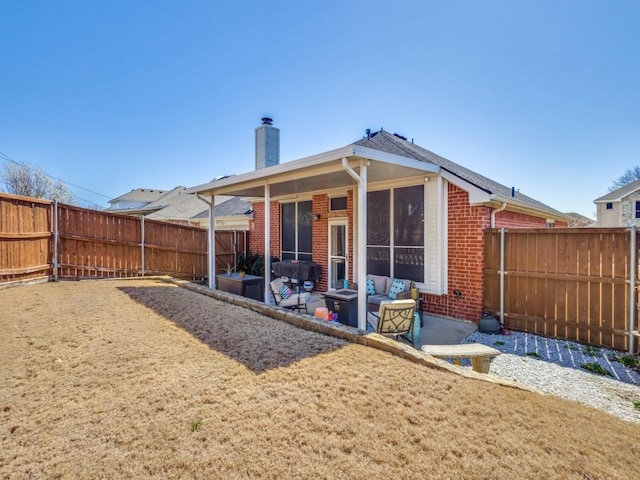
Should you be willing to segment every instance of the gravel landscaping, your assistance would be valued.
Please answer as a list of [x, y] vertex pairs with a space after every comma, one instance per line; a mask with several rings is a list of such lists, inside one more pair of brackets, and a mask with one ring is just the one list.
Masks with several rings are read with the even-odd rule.
[[506, 334], [493, 335], [476, 332], [467, 337], [462, 343], [481, 343], [497, 349], [503, 353], [491, 361], [491, 374], [531, 386], [544, 392], [572, 400], [603, 410], [626, 420], [640, 423], [640, 373], [638, 367], [625, 366], [621, 361], [631, 363], [638, 359], [623, 352], [597, 348], [568, 341], [548, 338], [527, 333], [506, 331]]

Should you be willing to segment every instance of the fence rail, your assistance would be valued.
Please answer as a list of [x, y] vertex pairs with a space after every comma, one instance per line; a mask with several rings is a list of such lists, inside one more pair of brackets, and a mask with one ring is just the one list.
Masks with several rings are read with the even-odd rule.
[[[194, 281], [202, 281], [207, 275], [207, 230], [194, 227], [87, 209], [43, 200], [4, 194], [0, 194], [0, 284], [11, 282], [53, 277], [72, 278], [113, 278], [163, 274]], [[247, 231], [217, 231], [216, 236], [216, 272], [223, 272], [228, 264], [235, 265], [239, 253], [247, 253]]]
[[497, 229], [485, 230], [484, 309], [501, 317], [508, 328], [620, 350], [637, 351], [637, 339], [629, 333], [634, 329], [637, 305], [637, 272], [636, 268], [638, 245], [635, 233], [628, 229], [505, 229], [503, 234]]

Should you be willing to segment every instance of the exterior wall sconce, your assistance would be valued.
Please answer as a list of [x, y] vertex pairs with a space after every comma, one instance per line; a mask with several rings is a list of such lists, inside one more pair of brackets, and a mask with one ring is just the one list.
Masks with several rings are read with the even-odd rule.
[[315, 221], [319, 221], [321, 219], [321, 215], [319, 214], [313, 214], [313, 220]]

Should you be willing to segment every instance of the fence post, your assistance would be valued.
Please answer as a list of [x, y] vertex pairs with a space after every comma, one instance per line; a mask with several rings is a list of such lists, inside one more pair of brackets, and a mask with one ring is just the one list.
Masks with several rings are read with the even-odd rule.
[[500, 230], [500, 265], [499, 280], [500, 312], [499, 314], [500, 318], [500, 322], [503, 328], [505, 324], [504, 319], [504, 273], [505, 263], [504, 259], [505, 255], [505, 229], [503, 226]]
[[54, 281], [59, 281], [59, 262], [58, 255], [59, 257], [58, 246], [59, 237], [58, 214], [58, 204], [57, 200], [54, 200], [53, 205], [53, 224], [54, 234], [53, 243], [54, 241], [53, 250], [53, 259], [54, 277]]
[[629, 306], [629, 346], [628, 350], [630, 355], [635, 354], [635, 337], [634, 332], [636, 329], [637, 296], [636, 291], [636, 276], [637, 246], [636, 242], [637, 234], [637, 229], [636, 225], [632, 225], [630, 231], [630, 266], [629, 293], [630, 297]]
[[144, 215], [142, 216], [141, 217], [141, 272], [142, 276], [145, 276], [145, 219]]

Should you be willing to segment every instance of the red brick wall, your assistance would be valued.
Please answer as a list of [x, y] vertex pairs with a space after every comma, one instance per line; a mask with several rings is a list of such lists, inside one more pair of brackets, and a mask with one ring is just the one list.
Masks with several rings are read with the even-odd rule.
[[[533, 217], [525, 214], [506, 211], [503, 211], [496, 214], [495, 223], [495, 228], [546, 228], [546, 218], [537, 217]], [[488, 222], [485, 228], [491, 227]]]
[[[484, 230], [490, 227], [491, 208], [487, 207], [470, 207], [468, 193], [449, 183], [448, 188], [448, 290], [446, 295], [422, 295], [427, 304], [427, 312], [435, 314], [455, 318], [477, 321], [481, 318], [483, 304]], [[496, 228], [545, 228], [547, 219], [514, 212], [504, 211], [496, 214]], [[566, 226], [564, 222], [556, 222], [556, 226]]]
[[328, 243], [328, 213], [329, 209], [328, 198], [326, 194], [321, 195], [314, 195], [312, 199], [312, 211], [314, 215], [320, 215], [320, 220], [313, 221], [312, 230], [312, 249], [313, 261], [322, 266], [322, 277], [313, 288], [319, 291], [327, 291], [327, 285]]
[[[264, 254], [264, 224], [264, 202], [260, 202], [252, 204], [254, 219], [250, 222], [249, 227], [251, 233], [249, 237], [249, 249], [251, 253]], [[280, 257], [280, 206], [279, 202], [271, 202], [270, 220], [271, 238], [270, 247], [271, 255]]]
[[439, 315], [456, 318], [477, 321], [481, 317], [483, 301], [483, 266], [484, 260], [483, 229], [486, 217], [491, 213], [487, 207], [470, 207], [468, 193], [449, 183], [448, 188], [448, 263], [447, 267], [448, 275], [448, 290], [446, 295], [424, 295], [427, 305], [427, 311]]

